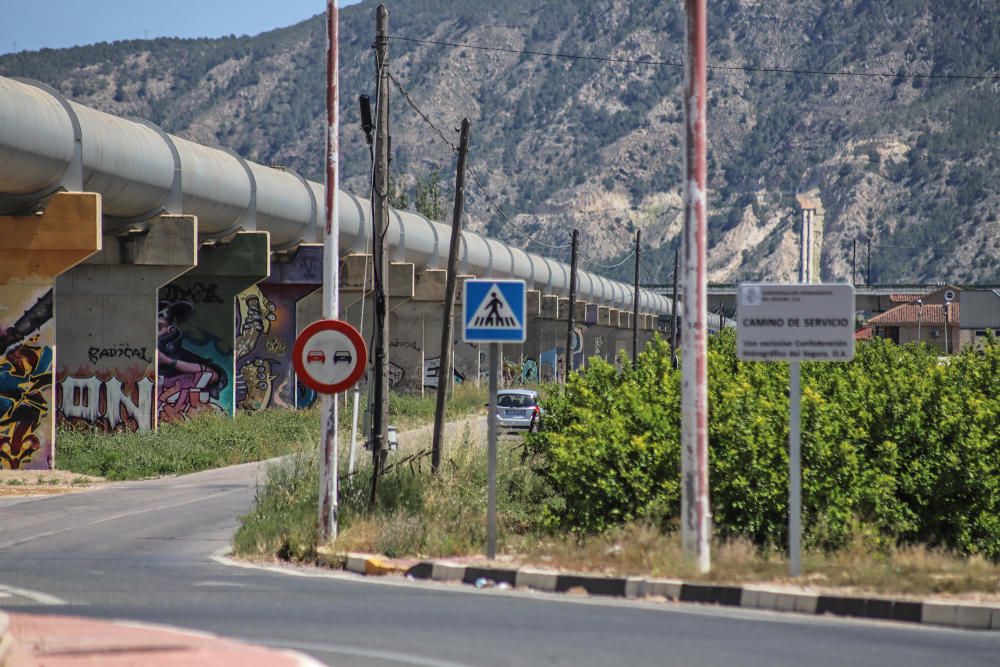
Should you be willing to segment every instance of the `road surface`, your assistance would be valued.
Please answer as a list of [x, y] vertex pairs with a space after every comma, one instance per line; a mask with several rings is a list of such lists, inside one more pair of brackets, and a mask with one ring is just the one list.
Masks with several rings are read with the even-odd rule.
[[117, 485], [86, 492], [46, 497], [0, 498], [0, 607], [8, 611], [69, 614], [97, 618], [121, 618], [175, 625], [276, 646], [299, 649], [335, 667], [604, 665], [879, 665], [997, 665], [1000, 654], [1000, 634], [703, 606], [593, 599], [397, 580], [374, 580], [304, 568], [288, 572], [232, 565], [216, 557], [227, 548], [240, 516], [250, 508], [261, 468], [252, 464], [175, 478]]

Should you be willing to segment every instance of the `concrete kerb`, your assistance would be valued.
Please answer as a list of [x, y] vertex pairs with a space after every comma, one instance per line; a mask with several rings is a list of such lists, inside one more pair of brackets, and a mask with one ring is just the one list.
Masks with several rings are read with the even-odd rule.
[[797, 592], [763, 586], [736, 586], [687, 582], [680, 580], [637, 577], [612, 577], [579, 573], [566, 573], [530, 567], [511, 569], [494, 568], [480, 564], [469, 565], [447, 561], [426, 560], [402, 565], [363, 554], [335, 554], [329, 552], [323, 560], [329, 565], [364, 575], [405, 574], [407, 578], [480, 585], [485, 581], [488, 587], [503, 583], [519, 588], [548, 592], [584, 591], [588, 594], [635, 599], [651, 598], [677, 602], [690, 602], [785, 612], [887, 620], [972, 629], [1000, 631], [1000, 605], [903, 600], [827, 595], [809, 592]]

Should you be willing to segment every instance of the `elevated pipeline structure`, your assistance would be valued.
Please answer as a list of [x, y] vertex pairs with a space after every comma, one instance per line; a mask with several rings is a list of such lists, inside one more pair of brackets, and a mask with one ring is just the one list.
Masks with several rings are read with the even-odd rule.
[[[34, 210], [58, 191], [100, 193], [104, 234], [125, 230], [168, 214], [197, 216], [200, 242], [228, 237], [238, 231], [269, 231], [271, 251], [289, 251], [302, 244], [322, 242], [323, 185], [306, 180], [290, 169], [266, 167], [244, 159], [228, 149], [208, 147], [167, 133], [146, 120], [120, 118], [71, 101], [43, 83], [0, 77], [0, 214], [16, 214]], [[558, 295], [569, 294], [570, 268], [565, 264], [468, 231], [462, 234], [460, 270], [463, 274], [524, 279], [531, 288]], [[392, 210], [387, 236], [391, 262], [412, 262], [418, 270], [446, 268], [449, 227], [415, 213]], [[340, 247], [343, 254], [371, 252], [370, 206], [368, 200], [340, 191]], [[577, 292], [580, 300], [626, 310], [633, 308], [632, 286], [579, 270]], [[640, 311], [657, 315], [670, 314], [670, 300], [650, 291], [640, 290]]]

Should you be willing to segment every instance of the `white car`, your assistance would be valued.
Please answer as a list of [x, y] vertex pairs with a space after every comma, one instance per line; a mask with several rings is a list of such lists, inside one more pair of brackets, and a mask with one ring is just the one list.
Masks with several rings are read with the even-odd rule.
[[522, 429], [529, 430], [537, 427], [543, 412], [540, 406], [538, 393], [532, 390], [521, 389], [498, 390], [497, 401], [497, 410], [498, 426], [503, 429]]

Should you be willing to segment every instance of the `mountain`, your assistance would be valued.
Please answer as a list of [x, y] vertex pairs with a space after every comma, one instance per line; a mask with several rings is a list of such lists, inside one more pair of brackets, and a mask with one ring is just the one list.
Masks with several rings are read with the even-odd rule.
[[[933, 0], [712, 0], [709, 4], [709, 278], [714, 281], [795, 279], [798, 269], [799, 197], [809, 196], [820, 209], [820, 274], [825, 281], [851, 279], [853, 257], [862, 278], [870, 245], [872, 282], [1000, 283], [1000, 40], [1000, 16], [994, 0], [955, 3]], [[390, 90], [393, 171], [398, 188], [411, 194], [439, 169], [443, 196], [451, 198], [458, 124], [464, 115], [472, 120], [470, 166], [479, 179], [468, 184], [468, 225], [541, 253], [566, 258], [565, 244], [573, 227], [581, 229], [584, 266], [627, 279], [632, 262], [604, 271], [629, 253], [636, 229], [643, 230], [643, 282], [667, 282], [680, 228], [683, 135], [682, 94], [684, 39], [683, 3], [648, 0], [506, 0], [402, 0], [390, 4], [390, 71], [398, 82]], [[322, 16], [256, 37], [193, 40], [157, 39], [15, 54], [0, 57], [0, 75], [38, 78], [78, 101], [116, 114], [146, 117], [173, 133], [204, 143], [225, 145], [258, 162], [285, 165], [319, 181], [322, 173], [325, 37]], [[369, 191], [369, 153], [359, 126], [358, 93], [375, 95], [374, 1], [341, 9], [342, 183], [360, 195]], [[444, 135], [445, 139], [408, 104], [399, 87]], [[446, 46], [428, 41], [478, 45], [498, 50]], [[547, 57], [529, 52], [572, 54], [580, 58]], [[512, 222], [495, 211], [491, 198]]]

